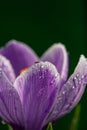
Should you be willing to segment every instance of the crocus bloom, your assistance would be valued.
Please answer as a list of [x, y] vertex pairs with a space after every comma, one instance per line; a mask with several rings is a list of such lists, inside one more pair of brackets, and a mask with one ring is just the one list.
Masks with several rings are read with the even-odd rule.
[[[1, 118], [12, 126], [13, 130], [41, 130], [50, 122], [52, 122], [56, 120], [62, 116], [68, 113], [74, 108], [81, 98], [82, 95], [85, 89], [85, 87], [87, 83], [87, 60], [82, 54], [79, 61], [73, 73], [67, 81], [68, 67], [68, 55], [64, 45], [60, 44], [55, 44], [51, 47], [43, 54], [41, 58], [38, 58], [38, 57], [32, 49], [26, 45], [22, 43], [12, 40], [7, 44], [5, 48], [1, 48], [0, 53], [0, 107], [0, 116]], [[20, 71], [25, 68], [29, 68], [26, 71], [21, 74], [20, 75]]]

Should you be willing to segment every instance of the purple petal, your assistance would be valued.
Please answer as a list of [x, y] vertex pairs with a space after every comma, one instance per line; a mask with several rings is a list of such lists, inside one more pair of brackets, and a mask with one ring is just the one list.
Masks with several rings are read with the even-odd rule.
[[77, 104], [81, 98], [84, 92], [87, 82], [87, 59], [82, 55], [76, 68], [74, 72], [66, 83], [62, 88], [60, 92], [58, 94], [57, 100], [53, 111], [48, 119], [48, 121], [53, 120], [55, 120], [60, 117], [66, 114], [67, 113], [69, 113]]
[[10, 60], [11, 64], [12, 64], [15, 71], [17, 77], [20, 73], [20, 69], [21, 70], [25, 68], [30, 67], [34, 62], [38, 61], [38, 59], [36, 55], [31, 48], [24, 44], [15, 40], [10, 40], [12, 41], [8, 42], [7, 46], [5, 48], [1, 48], [0, 53]]
[[11, 83], [13, 83], [15, 81], [15, 77], [16, 77], [13, 69], [8, 59], [7, 60], [4, 56], [0, 55], [0, 67], [6, 75]]
[[55, 102], [57, 90], [58, 90], [58, 84], [60, 80], [59, 80], [60, 78], [58, 73], [55, 67], [55, 66], [48, 62], [41, 62], [34, 65], [26, 72], [25, 72], [18, 77], [14, 85], [18, 92], [20, 96], [21, 100], [21, 101], [23, 104], [25, 119], [27, 129], [34, 130], [39, 130], [42, 126], [44, 121], [52, 109]]
[[48, 61], [52, 63], [56, 66], [57, 69], [60, 74], [63, 81], [66, 81], [68, 72], [68, 55], [66, 50], [64, 46], [65, 45], [59, 44], [55, 44], [47, 50], [43, 55], [41, 58], [42, 61]]
[[22, 107], [19, 96], [17, 92], [10, 82], [9, 81], [3, 71], [0, 69], [0, 117], [5, 121], [11, 124], [22, 125], [20, 126], [24, 125], [23, 117], [22, 108]]

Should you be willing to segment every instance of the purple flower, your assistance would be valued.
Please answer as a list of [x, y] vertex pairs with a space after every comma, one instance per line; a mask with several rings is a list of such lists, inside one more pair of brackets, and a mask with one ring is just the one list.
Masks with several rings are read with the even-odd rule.
[[[82, 95], [85, 89], [85, 87], [87, 83], [87, 59], [82, 55], [74, 71], [74, 72], [67, 81], [68, 67], [68, 55], [64, 45], [60, 44], [55, 44], [46, 51], [40, 59], [38, 57], [33, 51], [33, 50], [26, 45], [22, 43], [12, 40], [7, 44], [5, 48], [1, 48], [0, 53], [0, 107], [0, 116], [1, 118], [12, 126], [13, 130], [42, 130], [44, 126], [45, 126], [50, 122], [52, 122], [64, 115], [68, 113], [74, 108], [81, 98]], [[29, 69], [20, 75], [20, 71], [25, 68]]]

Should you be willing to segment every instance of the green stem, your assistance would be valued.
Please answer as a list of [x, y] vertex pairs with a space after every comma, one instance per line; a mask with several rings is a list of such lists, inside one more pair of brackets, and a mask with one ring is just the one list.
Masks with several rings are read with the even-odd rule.
[[80, 117], [81, 105], [79, 104], [76, 108], [72, 121], [71, 120], [70, 130], [78, 130], [79, 121]]
[[51, 121], [48, 125], [47, 129], [45, 130], [53, 130]]

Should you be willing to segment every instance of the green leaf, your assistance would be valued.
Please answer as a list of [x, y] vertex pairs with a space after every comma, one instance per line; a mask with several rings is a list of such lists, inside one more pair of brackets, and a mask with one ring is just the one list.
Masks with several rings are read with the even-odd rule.
[[53, 130], [51, 121], [48, 125], [47, 129], [45, 130]]
[[79, 121], [80, 117], [81, 105], [80, 104], [76, 106], [78, 107], [76, 107], [74, 115], [72, 121], [71, 120], [70, 130], [78, 130]]

